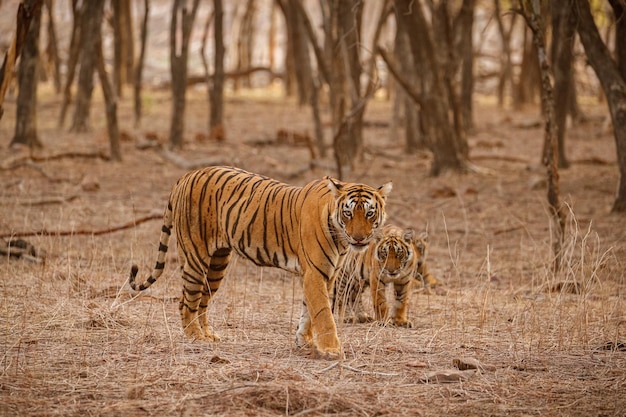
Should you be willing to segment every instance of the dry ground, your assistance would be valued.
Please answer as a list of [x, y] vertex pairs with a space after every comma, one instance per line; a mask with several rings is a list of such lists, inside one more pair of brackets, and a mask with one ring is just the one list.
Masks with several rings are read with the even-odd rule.
[[[470, 138], [472, 160], [482, 171], [463, 175], [428, 176], [429, 155], [405, 155], [400, 139], [388, 139], [388, 129], [377, 124], [365, 130], [367, 152], [350, 179], [378, 186], [391, 178], [395, 185], [388, 207], [390, 221], [430, 232], [430, 270], [447, 285], [438, 294], [414, 293], [410, 310], [415, 328], [401, 329], [374, 324], [340, 325], [339, 330], [347, 358], [340, 363], [311, 360], [293, 345], [301, 298], [300, 279], [280, 270], [259, 268], [237, 259], [210, 308], [210, 321], [224, 340], [220, 343], [193, 342], [183, 337], [177, 306], [180, 285], [172, 253], [162, 280], [135, 299], [125, 284], [132, 263], [139, 264], [142, 277], [153, 264], [161, 222], [155, 219], [115, 233], [64, 236], [33, 236], [25, 238], [46, 254], [44, 264], [0, 258], [0, 415], [323, 415], [560, 415], [605, 416], [626, 415], [626, 265], [626, 217], [609, 213], [618, 176], [612, 134], [602, 127], [604, 108], [586, 107], [590, 122], [570, 129], [568, 148], [573, 167], [561, 173], [562, 194], [568, 213], [564, 271], [556, 276], [550, 272], [551, 230], [541, 169], [536, 167], [543, 136], [536, 109], [520, 112], [502, 111], [485, 101], [477, 107], [477, 127]], [[137, 150], [135, 144], [148, 132], [156, 132], [163, 141], [167, 137], [170, 103], [165, 92], [149, 92], [145, 100], [146, 114], [142, 129], [132, 130], [130, 105], [122, 102], [121, 123], [136, 140], [124, 143], [123, 163], [78, 157], [24, 164], [24, 152], [6, 149], [13, 133], [14, 99], [10, 98], [0, 129], [0, 234], [46, 230], [78, 232], [105, 230], [163, 210], [170, 187], [184, 171], [164, 159], [156, 150]], [[250, 142], [274, 139], [278, 128], [311, 132], [308, 110], [267, 92], [229, 97], [226, 110], [228, 139], [225, 143], [195, 142], [194, 136], [206, 128], [205, 93], [190, 93], [185, 158], [233, 164], [299, 185], [333, 171], [323, 170], [299, 172], [309, 158], [307, 149], [284, 146], [251, 146]], [[107, 150], [101, 104], [92, 110], [93, 132], [84, 135], [55, 130], [59, 99], [43, 99], [39, 113], [40, 134], [46, 146], [39, 156], [78, 150]], [[423, 381], [429, 373], [453, 369], [453, 359], [474, 358], [488, 366], [461, 381], [446, 384]], [[368, 107], [368, 121], [388, 122], [390, 104], [379, 100]], [[549, 289], [568, 282], [580, 283], [580, 293], [572, 293], [570, 284], [553, 293]], [[76, 196], [58, 205], [53, 198]]]

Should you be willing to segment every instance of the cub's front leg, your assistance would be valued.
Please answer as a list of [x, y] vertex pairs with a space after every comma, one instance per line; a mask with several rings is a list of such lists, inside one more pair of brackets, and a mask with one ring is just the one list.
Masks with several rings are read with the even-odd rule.
[[319, 272], [313, 270], [309, 270], [304, 273], [303, 282], [304, 304], [297, 336], [298, 344], [311, 344], [315, 351], [316, 356], [321, 358], [330, 360], [339, 359], [342, 354], [341, 345], [337, 335], [337, 328], [332, 313], [329, 297], [329, 284]]

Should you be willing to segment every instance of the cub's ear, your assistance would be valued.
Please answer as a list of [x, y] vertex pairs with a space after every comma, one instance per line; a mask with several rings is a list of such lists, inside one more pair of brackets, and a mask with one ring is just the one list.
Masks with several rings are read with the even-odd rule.
[[417, 237], [419, 239], [425, 242], [428, 242], [428, 233], [426, 231], [422, 231]]
[[378, 188], [378, 190], [382, 197], [385, 198], [388, 196], [391, 191], [393, 187], [393, 185], [391, 181], [389, 181]]
[[328, 182], [327, 187], [328, 185], [329, 190], [332, 192], [335, 197], [338, 197], [343, 187], [341, 183], [329, 176], [324, 177]]
[[405, 242], [410, 243], [412, 242], [415, 237], [415, 233], [413, 229], [407, 229], [403, 231], [402, 238]]

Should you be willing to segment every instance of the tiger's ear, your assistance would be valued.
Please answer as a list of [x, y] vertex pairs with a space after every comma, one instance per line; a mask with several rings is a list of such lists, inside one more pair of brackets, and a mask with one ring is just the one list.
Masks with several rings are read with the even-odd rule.
[[428, 233], [426, 231], [422, 231], [417, 237], [419, 239], [425, 242], [428, 242]]
[[393, 187], [393, 183], [390, 181], [377, 188], [382, 197], [385, 198], [388, 196], [391, 191]]
[[402, 235], [402, 239], [406, 242], [408, 243], [412, 242], [415, 237], [415, 233], [413, 229], [405, 229]]
[[331, 176], [326, 176], [325, 179], [329, 181], [327, 185], [329, 189], [335, 197], [338, 197], [343, 187], [343, 185], [336, 180], [330, 177]]

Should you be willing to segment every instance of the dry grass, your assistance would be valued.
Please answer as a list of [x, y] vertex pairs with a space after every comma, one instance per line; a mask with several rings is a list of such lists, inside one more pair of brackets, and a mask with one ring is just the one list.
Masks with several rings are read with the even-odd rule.
[[[142, 276], [153, 265], [160, 222], [147, 222], [132, 229], [101, 236], [35, 237], [27, 239], [48, 254], [43, 264], [0, 258], [0, 415], [366, 415], [514, 415], [623, 415], [626, 411], [626, 352], [618, 349], [626, 342], [626, 230], [623, 216], [608, 214], [617, 175], [612, 137], [597, 134], [597, 123], [580, 126], [569, 135], [572, 160], [594, 157], [609, 161], [608, 165], [577, 164], [562, 173], [562, 190], [569, 212], [563, 271], [556, 275], [551, 272], [551, 233], [544, 189], [532, 190], [528, 183], [543, 173], [498, 157], [515, 156], [532, 162], [539, 159], [541, 129], [516, 129], [516, 123], [537, 113], [505, 114], [485, 104], [479, 108], [479, 126], [471, 139], [472, 155], [490, 156], [476, 161], [493, 173], [427, 177], [428, 156], [403, 154], [401, 144], [387, 140], [385, 128], [367, 129], [367, 153], [354, 179], [376, 185], [393, 178], [395, 187], [389, 202], [390, 221], [430, 232], [430, 269], [447, 284], [445, 295], [415, 293], [409, 313], [416, 328], [400, 329], [373, 324], [339, 325], [346, 358], [340, 363], [311, 360], [293, 344], [301, 300], [300, 280], [278, 270], [257, 268], [241, 260], [235, 262], [209, 311], [211, 323], [224, 340], [219, 343], [192, 342], [183, 337], [177, 306], [180, 285], [171, 253], [166, 273], [152, 289], [135, 298], [124, 285], [132, 262], [139, 263]], [[162, 208], [169, 189], [182, 170], [163, 162], [156, 152], [135, 150], [132, 143], [124, 143], [125, 161], [119, 164], [79, 159], [42, 162], [44, 172], [70, 181], [53, 182], [31, 167], [0, 169], [0, 231], [101, 229], [121, 224]], [[278, 128], [305, 131], [309, 115], [280, 100], [236, 99], [228, 101], [228, 142], [187, 145], [184, 157], [217, 155], [245, 168], [298, 184], [327, 173], [320, 171], [289, 179], [309, 157], [307, 149], [247, 146], [246, 141], [272, 138]], [[97, 118], [94, 134], [74, 135], [52, 129], [53, 120], [40, 126], [47, 153], [75, 147], [107, 149], [101, 129], [104, 121]], [[454, 360], [469, 357], [491, 366], [455, 384], [424, 383], [425, 374], [452, 369]], [[167, 109], [148, 105], [146, 128], [134, 133], [167, 131]], [[205, 97], [191, 96], [189, 137], [204, 127]], [[7, 147], [12, 108], [9, 104], [0, 129], [0, 163], [16, 157]], [[80, 197], [61, 204], [33, 206], [19, 204], [32, 198], [76, 194]], [[368, 117], [372, 120], [388, 120], [388, 103], [372, 103]], [[98, 191], [81, 191], [80, 184], [86, 178], [99, 184]], [[55, 106], [45, 106], [39, 117], [55, 120]], [[150, 103], [161, 101], [156, 92]]]

